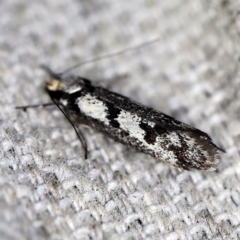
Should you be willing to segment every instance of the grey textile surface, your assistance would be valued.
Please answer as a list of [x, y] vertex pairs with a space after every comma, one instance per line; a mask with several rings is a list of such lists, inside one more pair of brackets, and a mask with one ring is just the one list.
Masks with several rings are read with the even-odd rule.
[[[240, 5], [235, 1], [142, 0], [104, 1], [50, 0], [46, 1], [4, 0], [0, 3], [0, 119], [1, 123], [0, 134], [1, 147], [0, 152], [0, 239], [204, 239], [240, 239], [240, 169], [239, 158], [240, 144], [239, 57]], [[227, 153], [222, 155], [216, 172], [180, 171], [152, 158], [113, 141], [90, 129], [83, 129], [89, 143], [90, 159], [84, 160], [81, 146], [71, 126], [56, 108], [30, 109], [26, 112], [13, 109], [16, 105], [37, 104], [51, 101], [42, 88], [48, 76], [38, 67], [43, 63], [60, 72], [74, 64], [94, 57], [119, 51], [135, 46], [159, 37], [159, 41], [152, 45], [117, 56], [85, 65], [74, 72], [90, 79], [108, 81], [122, 74], [129, 74], [128, 78], [114, 84], [113, 90], [130, 97], [137, 101], [171, 115], [208, 133], [217, 145], [224, 147]]]

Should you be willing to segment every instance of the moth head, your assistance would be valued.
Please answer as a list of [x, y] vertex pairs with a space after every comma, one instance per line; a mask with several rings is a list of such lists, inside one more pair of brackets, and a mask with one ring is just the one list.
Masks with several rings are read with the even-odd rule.
[[41, 68], [49, 75], [50, 79], [45, 85], [45, 89], [49, 92], [55, 92], [61, 90], [62, 74], [60, 73], [56, 73], [51, 70], [48, 66], [44, 65], [40, 65]]
[[51, 69], [44, 65], [42, 66], [41, 66], [48, 74], [50, 76], [50, 80], [46, 83], [45, 88], [45, 89], [48, 93], [52, 99], [59, 101], [60, 99], [72, 94], [79, 92], [83, 89], [87, 89], [89, 90], [93, 88], [93, 87], [90, 80], [84, 78], [63, 73], [56, 73], [51, 70]]
[[49, 91], [53, 91], [54, 92], [59, 90], [60, 89], [60, 85], [61, 81], [57, 79], [55, 79], [53, 78], [49, 80], [46, 85], [46, 89]]

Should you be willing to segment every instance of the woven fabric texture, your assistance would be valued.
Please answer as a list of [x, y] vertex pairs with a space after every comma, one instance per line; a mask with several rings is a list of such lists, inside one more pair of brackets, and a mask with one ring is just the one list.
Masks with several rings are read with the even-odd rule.
[[[179, 0], [131, 0], [115, 1], [45, 0], [37, 1], [15, 0], [2, 0], [0, 4], [0, 123], [0, 233], [1, 239], [162, 239], [170, 240], [201, 239], [240, 239], [240, 113], [239, 42], [240, 20], [239, 16], [240, 6], [237, 1]], [[30, 109], [26, 112], [16, 110], [14, 106], [51, 102], [43, 86], [49, 77], [39, 68], [39, 64], [45, 64], [58, 72], [62, 71], [75, 64], [92, 58], [133, 48], [156, 38], [159, 40], [153, 44], [112, 57], [86, 64], [74, 70], [73, 73], [97, 81], [108, 82], [125, 73], [128, 77], [111, 85], [112, 90], [165, 113], [196, 127], [209, 134], [217, 145], [225, 149], [226, 153], [221, 155], [221, 159], [215, 172], [193, 171], [180, 171], [159, 161], [116, 142], [91, 129], [82, 129], [87, 139], [90, 155], [86, 161], [83, 157], [83, 150], [71, 126], [60, 112], [54, 107]]]

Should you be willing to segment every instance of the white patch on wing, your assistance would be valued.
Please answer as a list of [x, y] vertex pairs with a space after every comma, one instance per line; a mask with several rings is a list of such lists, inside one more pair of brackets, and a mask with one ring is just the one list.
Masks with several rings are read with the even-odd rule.
[[200, 157], [198, 153], [199, 150], [203, 152], [202, 148], [201, 150], [200, 148], [196, 142], [193, 138], [185, 138], [185, 145], [186, 143], [189, 148], [187, 150], [185, 154], [187, 155], [189, 159], [193, 158], [198, 159], [200, 159]]
[[66, 99], [60, 99], [60, 103], [64, 106], [67, 106], [68, 102]]
[[167, 136], [167, 137], [171, 143], [171, 145], [178, 146], [176, 147], [181, 147], [182, 145], [178, 135], [177, 136], [176, 132], [170, 132]]
[[71, 94], [81, 90], [82, 88], [82, 87], [78, 85], [74, 85], [72, 86], [68, 89], [68, 93]]
[[149, 121], [149, 122], [146, 123], [153, 128], [156, 124], [153, 122]]
[[[156, 138], [156, 140], [155, 144], [149, 144], [145, 141], [144, 137], [146, 133], [141, 127], [140, 129], [140, 124], [142, 120], [142, 118], [134, 114], [128, 112], [124, 110], [122, 110], [116, 120], [120, 123], [120, 128], [125, 130], [129, 132], [130, 136], [136, 138], [140, 143], [141, 147], [145, 147], [154, 151], [159, 158], [166, 161], [171, 164], [177, 163], [177, 159], [174, 153], [170, 151], [167, 151], [161, 147], [161, 144], [166, 140], [167, 140], [178, 146], [181, 144], [177, 135], [173, 133], [169, 134], [166, 134], [165, 138], [163, 139], [159, 137]], [[150, 126], [154, 126], [155, 124], [150, 122], [149, 124]]]
[[103, 122], [107, 125], [109, 124], [109, 120], [107, 118], [107, 112], [108, 108], [104, 105], [104, 103], [93, 96], [89, 94], [85, 95], [85, 96], [78, 98], [77, 103], [81, 111], [88, 116], [94, 119], [98, 119], [99, 121]]
[[118, 118], [116, 119], [119, 123], [120, 124], [120, 128], [128, 132], [129, 132], [130, 136], [136, 138], [142, 142], [143, 141], [145, 142], [144, 138], [145, 132], [143, 129], [141, 129], [139, 125], [140, 125], [142, 118], [137, 116], [137, 115], [130, 113], [124, 110], [122, 110], [118, 116]]

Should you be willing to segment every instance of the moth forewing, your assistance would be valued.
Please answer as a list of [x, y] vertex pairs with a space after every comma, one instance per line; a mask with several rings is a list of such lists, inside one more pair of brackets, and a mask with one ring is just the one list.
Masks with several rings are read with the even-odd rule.
[[61, 106], [68, 117], [72, 120], [74, 124], [83, 124], [93, 128], [116, 140], [126, 145], [148, 154], [171, 165], [181, 169], [215, 170], [219, 158], [219, 150], [224, 151], [215, 145], [207, 134], [197, 129], [179, 121], [163, 113], [133, 101], [126, 97], [94, 84], [89, 80], [84, 78], [73, 76], [63, 76], [54, 73], [50, 70], [46, 71], [50, 73], [51, 79], [46, 85], [46, 89], [52, 99]]

